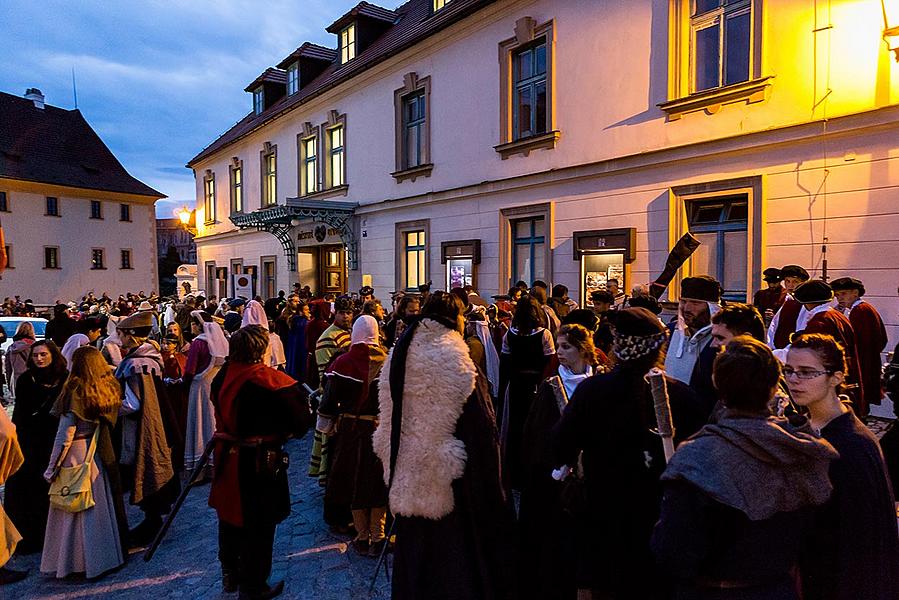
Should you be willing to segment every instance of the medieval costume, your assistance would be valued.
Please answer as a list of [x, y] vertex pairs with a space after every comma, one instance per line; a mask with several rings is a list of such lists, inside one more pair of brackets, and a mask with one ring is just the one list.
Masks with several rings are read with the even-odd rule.
[[[774, 350], [782, 349], [789, 345], [791, 335], [795, 332], [803, 329], [808, 318], [807, 312], [800, 302], [796, 301], [791, 293], [787, 292], [784, 300], [780, 308], [775, 314], [768, 327], [768, 346]], [[789, 277], [805, 282], [809, 280], [810, 275], [803, 267], [796, 265], [786, 265], [779, 271], [782, 279]]]
[[[340, 354], [349, 349], [351, 340], [350, 331], [333, 324], [324, 330], [316, 342], [314, 354], [319, 381], [323, 381], [324, 372], [334, 359]], [[312, 453], [308, 475], [312, 477], [318, 477], [320, 485], [324, 487], [327, 481], [328, 465], [327, 450], [328, 436], [316, 431], [314, 439]], [[325, 520], [330, 522], [326, 511]]]
[[[781, 274], [781, 270], [776, 268], [767, 268], [763, 273], [763, 279], [769, 287], [758, 290], [754, 295], [752, 304], [758, 309], [764, 320], [767, 327], [773, 319], [773, 315], [777, 313], [786, 300], [788, 295], [786, 290], [780, 283], [784, 277]], [[771, 311], [770, 318], [767, 311]]]
[[180, 490], [178, 474], [180, 466], [172, 462], [172, 450], [181, 444], [175, 413], [167, 398], [162, 380], [163, 370], [162, 359], [159, 348], [141, 335], [149, 332], [151, 325], [148, 313], [138, 313], [119, 322], [118, 329], [130, 333], [139, 345], [126, 350], [115, 374], [121, 385], [123, 393], [122, 416], [119, 420], [121, 430], [119, 460], [130, 494], [130, 503], [140, 507], [146, 516], [144, 522], [131, 532], [132, 543], [140, 545], [151, 540], [162, 523], [162, 516], [169, 511]]
[[381, 422], [373, 436], [373, 446], [384, 467], [390, 508], [397, 520], [392, 599], [485, 600], [516, 597], [512, 573], [513, 557], [514, 514], [502, 483], [496, 426], [486, 382], [477, 372], [455, 322], [435, 315], [413, 322], [392, 350], [382, 373], [379, 395]]
[[554, 339], [548, 330], [540, 326], [528, 333], [521, 333], [513, 325], [503, 339], [500, 360], [500, 380], [499, 391], [503, 412], [500, 419], [503, 462], [512, 487], [518, 489], [521, 483], [522, 469], [522, 431], [536, 394], [537, 387], [545, 377], [550, 358], [555, 354]]
[[315, 349], [317, 342], [323, 333], [329, 326], [329, 321], [331, 310], [330, 303], [323, 300], [315, 300], [309, 303], [312, 318], [306, 325], [305, 333], [307, 353], [306, 382], [312, 389], [316, 389], [320, 387], [320, 377], [314, 352], [309, 349]]
[[216, 418], [214, 459], [215, 469], [208, 503], [216, 510], [219, 520], [219, 554], [226, 586], [239, 584], [242, 597], [271, 597], [263, 593], [270, 589], [266, 583], [271, 570], [275, 526], [289, 516], [291, 501], [288, 487], [287, 456], [282, 444], [291, 436], [302, 437], [311, 425], [311, 413], [294, 380], [285, 374], [259, 363], [251, 364], [228, 361], [213, 380], [212, 397]]
[[13, 419], [24, 458], [22, 468], [6, 483], [5, 506], [7, 512], [16, 524], [23, 537], [18, 551], [23, 554], [39, 551], [43, 543], [49, 508], [48, 492], [49, 486], [42, 475], [53, 447], [59, 420], [51, 411], [66, 379], [67, 372], [64, 364], [57, 360], [43, 368], [31, 367], [19, 378]]
[[325, 391], [318, 414], [335, 423], [334, 434], [330, 437], [331, 461], [324, 501], [334, 505], [350, 505], [357, 534], [354, 546], [362, 553], [378, 554], [383, 543], [387, 500], [382, 467], [372, 448], [372, 435], [378, 425], [378, 377], [386, 357], [386, 351], [378, 344], [378, 325], [374, 318], [364, 314], [354, 322], [351, 349], [336, 359], [325, 373]]
[[[817, 519], [814, 538], [810, 543], [810, 554], [802, 572], [805, 580], [804, 597], [808, 600], [892, 600], [899, 597], [899, 540], [893, 494], [877, 439], [852, 412], [847, 411], [830, 422], [820, 430], [822, 438], [831, 443], [840, 456], [830, 464], [829, 476], [833, 486], [833, 495]], [[764, 552], [772, 550], [769, 545]]]
[[197, 336], [191, 344], [191, 348], [185, 368], [185, 378], [189, 383], [188, 409], [186, 425], [184, 452], [184, 468], [188, 471], [192, 470], [200, 459], [215, 430], [214, 414], [211, 399], [211, 382], [223, 364], [228, 352], [228, 343], [220, 326], [216, 323], [204, 320], [203, 315], [200, 311], [193, 311], [192, 318], [202, 327], [203, 332]]
[[286, 364], [285, 369], [288, 374], [298, 381], [305, 382], [307, 378], [306, 371], [308, 363], [308, 351], [306, 331], [309, 323], [305, 316], [299, 314], [286, 317], [285, 328], [287, 332], [285, 351], [286, 355]]
[[[642, 307], [616, 310], [613, 322], [615, 329], [614, 351], [616, 363], [611, 372], [595, 375], [579, 385], [552, 431], [553, 466], [574, 466], [582, 461], [588, 511], [579, 527], [583, 550], [578, 556], [577, 584], [580, 589], [598, 590], [613, 597], [647, 600], [659, 597], [662, 591], [649, 546], [652, 529], [658, 517], [661, 492], [659, 477], [666, 466], [661, 439], [652, 431], [657, 426], [650, 387], [643, 377], [657, 361], [667, 337], [667, 331], [654, 314]], [[699, 411], [696, 395], [684, 385], [669, 378], [668, 389], [676, 432], [679, 437], [692, 434], [687, 423], [697, 421], [681, 417]]]
[[680, 445], [662, 476], [664, 491], [660, 517], [652, 538], [652, 548], [661, 566], [676, 579], [674, 599], [755, 600], [798, 600], [796, 566], [803, 545], [811, 529], [814, 508], [826, 501], [831, 492], [826, 470], [837, 454], [830, 445], [817, 438], [806, 423], [802, 428], [793, 427], [786, 418], [751, 414], [726, 408], [715, 424], [706, 425], [699, 433]]
[[[174, 343], [176, 348], [172, 353], [162, 350], [163, 368], [163, 381], [166, 387], [166, 393], [173, 410], [175, 416], [180, 439], [184, 439], [186, 435], [190, 383], [184, 381], [184, 375], [187, 362], [187, 353], [177, 348], [185, 348], [189, 351], [189, 344], [182, 344], [183, 338], [180, 339], [176, 336], [167, 336], [166, 340]], [[173, 464], [184, 465], [184, 448], [182, 444], [173, 449]]]
[[20, 333], [13, 336], [13, 342], [7, 350], [4, 359], [9, 388], [13, 396], [17, 395], [16, 389], [17, 379], [27, 370], [27, 364], [31, 346], [35, 340], [30, 334]]
[[[861, 377], [861, 388], [866, 404], [881, 405], [881, 376], [883, 368], [881, 360], [881, 354], [888, 342], [885, 326], [877, 310], [870, 304], [860, 298], [847, 309], [843, 311], [850, 321], [854, 333]], [[852, 289], [858, 290], [860, 297], [866, 292], [863, 283], [856, 278], [846, 277], [832, 281], [833, 291]]]
[[[9, 478], [20, 468], [23, 462], [23, 457], [16, 434], [16, 428], [9, 419], [4, 409], [0, 409], [0, 485], [5, 484]], [[0, 585], [16, 582], [24, 578], [28, 572], [15, 571], [4, 568], [15, 551], [17, 544], [22, 538], [13, 523], [4, 511], [3, 505], [0, 503]]]

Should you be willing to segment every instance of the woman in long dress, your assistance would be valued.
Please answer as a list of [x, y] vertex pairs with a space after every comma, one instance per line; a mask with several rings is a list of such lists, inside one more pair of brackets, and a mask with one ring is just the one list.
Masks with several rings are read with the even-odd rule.
[[49, 507], [48, 492], [49, 487], [43, 476], [46, 462], [52, 450], [59, 420], [51, 411], [68, 374], [65, 362], [59, 350], [51, 340], [41, 340], [31, 345], [28, 369], [18, 379], [15, 409], [12, 417], [24, 458], [24, 463], [18, 472], [10, 478], [6, 485], [5, 508], [24, 538], [16, 550], [22, 555], [40, 551], [43, 543]]
[[192, 311], [191, 316], [191, 326], [195, 337], [191, 344], [183, 378], [190, 383], [184, 455], [184, 468], [189, 472], [194, 468], [201, 458], [206, 446], [213, 436], [215, 429], [214, 413], [211, 398], [211, 382], [220, 369], [228, 352], [228, 344], [221, 327], [206, 314], [200, 311]]
[[27, 363], [30, 352], [30, 346], [35, 342], [35, 334], [33, 326], [30, 322], [25, 321], [19, 324], [13, 338], [13, 342], [7, 351], [5, 358], [5, 364], [7, 375], [9, 378], [9, 388], [13, 395], [17, 395], [15, 389], [18, 378], [28, 369]]
[[51, 483], [63, 467], [74, 467], [84, 463], [93, 439], [96, 435], [96, 450], [91, 464], [92, 492], [95, 505], [77, 513], [62, 511], [51, 504], [40, 567], [41, 572], [61, 578], [73, 573], [84, 573], [87, 578], [97, 577], [123, 564], [125, 559], [120, 533], [121, 497], [114, 494], [111, 478], [115, 481], [117, 474], [109, 471], [116, 468], [111, 435], [121, 404], [121, 389], [101, 353], [93, 347], [87, 346], [75, 350], [71, 373], [54, 408], [54, 413], [61, 417], [49, 464], [43, 477]]

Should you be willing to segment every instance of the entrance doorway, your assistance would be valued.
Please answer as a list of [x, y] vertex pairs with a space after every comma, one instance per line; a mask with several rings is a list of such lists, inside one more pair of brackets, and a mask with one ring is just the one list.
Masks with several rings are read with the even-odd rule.
[[346, 248], [340, 244], [307, 247], [298, 249], [297, 273], [300, 287], [309, 286], [313, 293], [318, 295], [330, 293], [343, 294], [347, 293]]

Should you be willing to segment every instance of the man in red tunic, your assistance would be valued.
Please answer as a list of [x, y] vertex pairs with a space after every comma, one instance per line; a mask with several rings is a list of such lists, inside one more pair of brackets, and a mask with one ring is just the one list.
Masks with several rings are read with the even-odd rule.
[[786, 293], [786, 298], [780, 309], [774, 316], [770, 324], [768, 332], [769, 346], [773, 349], [782, 349], [788, 345], [791, 334], [803, 328], [806, 316], [802, 310], [802, 305], [794, 299], [792, 295], [795, 289], [810, 278], [809, 274], [803, 267], [796, 265], [786, 265], [780, 271]]
[[860, 280], [850, 277], [843, 277], [833, 281], [831, 285], [843, 314], [847, 316], [855, 333], [863, 393], [867, 404], [881, 405], [881, 378], [882, 368], [881, 353], [887, 344], [888, 339], [884, 324], [878, 312], [872, 305], [861, 299], [865, 292], [865, 287]]
[[774, 316], [786, 300], [787, 296], [787, 292], [781, 284], [783, 277], [780, 269], [774, 267], [763, 270], [763, 280], [767, 283], [767, 288], [758, 290], [755, 294], [753, 300], [753, 304], [761, 314], [767, 327], [770, 324]]
[[804, 283], [794, 291], [794, 298], [804, 306], [809, 315], [808, 323], [798, 332], [807, 333], [815, 333], [831, 335], [842, 345], [845, 351], [847, 366], [846, 383], [853, 410], [860, 419], [868, 415], [868, 407], [861, 384], [861, 379], [855, 334], [848, 318], [833, 305], [834, 294], [830, 285], [823, 281], [815, 280]]

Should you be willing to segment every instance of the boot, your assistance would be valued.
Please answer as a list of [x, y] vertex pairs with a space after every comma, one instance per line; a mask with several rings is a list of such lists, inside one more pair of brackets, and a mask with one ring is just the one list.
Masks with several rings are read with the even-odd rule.
[[275, 597], [281, 594], [284, 588], [284, 581], [280, 581], [271, 586], [266, 584], [265, 587], [258, 589], [241, 589], [239, 595], [239, 600], [267, 600]]
[[161, 528], [163, 523], [162, 517], [158, 515], [146, 515], [144, 520], [134, 528], [129, 531], [128, 535], [130, 548], [135, 548], [144, 547], [150, 545]]
[[239, 581], [239, 575], [237, 570], [223, 567], [222, 570], [222, 585], [223, 593], [229, 594], [238, 591]]

